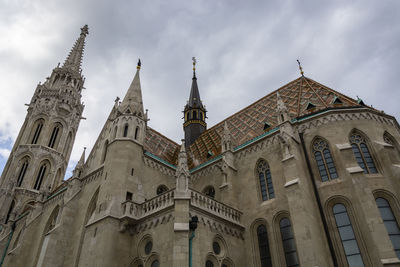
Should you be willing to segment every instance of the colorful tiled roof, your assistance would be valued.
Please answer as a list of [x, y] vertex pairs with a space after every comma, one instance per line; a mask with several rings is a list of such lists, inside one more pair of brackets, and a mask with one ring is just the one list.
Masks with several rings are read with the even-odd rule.
[[[187, 150], [189, 158], [189, 165], [190, 169], [195, 167], [217, 156], [221, 153], [221, 138], [223, 135], [224, 122], [226, 121], [236, 147], [262, 134], [269, 129], [273, 129], [277, 124], [277, 116], [276, 112], [277, 100], [276, 92], [279, 92], [281, 98], [285, 104], [290, 115], [291, 119], [297, 118], [312, 113], [329, 108], [338, 107], [351, 107], [360, 106], [357, 101], [323, 85], [307, 77], [301, 76], [295, 80], [270, 93], [264, 97], [205, 131]], [[176, 165], [179, 149], [179, 145], [150, 128], [147, 135], [145, 145], [146, 150], [155, 155], [172, 164]]]
[[164, 136], [160, 133], [149, 127], [147, 127], [146, 137], [144, 144], [144, 149], [154, 155], [166, 161], [171, 164], [176, 165], [179, 151], [180, 147], [181, 146]]

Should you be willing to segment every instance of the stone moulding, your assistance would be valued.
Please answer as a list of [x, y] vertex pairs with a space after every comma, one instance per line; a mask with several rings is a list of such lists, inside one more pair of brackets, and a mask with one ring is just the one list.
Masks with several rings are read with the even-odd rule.
[[143, 158], [145, 165], [162, 173], [163, 174], [173, 177], [175, 173], [175, 169], [174, 169], [170, 166], [165, 164], [165, 163], [159, 161], [148, 155], [147, 151], [144, 155], [146, 156]]
[[105, 166], [102, 166], [97, 169], [93, 171], [87, 175], [83, 178], [82, 179], [82, 184], [83, 186], [88, 184], [95, 180], [99, 177], [102, 176], [103, 172], [103, 167]]

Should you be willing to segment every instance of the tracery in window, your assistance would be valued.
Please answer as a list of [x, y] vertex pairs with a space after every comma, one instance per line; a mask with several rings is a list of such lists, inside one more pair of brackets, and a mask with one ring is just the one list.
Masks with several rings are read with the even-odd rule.
[[261, 267], [272, 267], [272, 264], [268, 237], [266, 225], [262, 224], [257, 227], [257, 234], [259, 251], [260, 255]]
[[62, 127], [61, 124], [57, 123], [54, 127], [52, 131], [52, 133], [49, 140], [48, 146], [51, 148], [57, 148], [58, 143], [60, 138], [59, 135], [60, 135], [62, 131]]
[[376, 199], [376, 203], [380, 212], [383, 221], [396, 254], [399, 259], [400, 257], [400, 230], [399, 225], [394, 215], [389, 203], [385, 198], [379, 197], [377, 198]]
[[364, 266], [363, 260], [361, 254], [356, 238], [353, 228], [352, 224], [348, 215], [346, 207], [342, 204], [338, 203], [333, 206], [333, 213], [338, 231], [341, 239], [342, 244], [346, 257], [349, 267], [355, 267]]
[[262, 160], [258, 163], [257, 168], [258, 176], [262, 199], [264, 201], [271, 199], [275, 197], [271, 174], [269, 166], [267, 162], [263, 160]]
[[287, 218], [282, 218], [280, 221], [280, 229], [283, 246], [285, 255], [286, 265], [288, 267], [293, 267], [300, 266], [297, 254], [297, 251], [293, 233], [290, 220]]
[[34, 125], [33, 129], [35, 129], [32, 135], [31, 145], [32, 144], [37, 144], [40, 134], [44, 124], [44, 120], [40, 119], [41, 120], [36, 121]]
[[49, 169], [49, 164], [45, 162], [40, 167], [38, 171], [37, 176], [33, 189], [38, 190], [40, 190], [41, 186], [46, 175]]
[[313, 151], [315, 159], [317, 163], [318, 168], [321, 179], [324, 182], [329, 180], [338, 178], [338, 176], [336, 168], [329, 148], [327, 141], [321, 138], [316, 138], [313, 143]]
[[377, 170], [373, 159], [371, 155], [365, 139], [362, 135], [356, 132], [353, 132], [350, 137], [350, 142], [352, 146], [353, 152], [359, 165], [364, 171], [364, 173], [377, 173]]

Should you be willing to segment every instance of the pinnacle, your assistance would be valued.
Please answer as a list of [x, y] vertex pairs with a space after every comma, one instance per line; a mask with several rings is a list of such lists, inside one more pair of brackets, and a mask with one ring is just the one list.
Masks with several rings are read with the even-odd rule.
[[85, 25], [81, 28], [81, 33], [79, 38], [76, 41], [74, 45], [64, 63], [62, 67], [70, 69], [77, 72], [81, 72], [81, 66], [84, 49], [86, 36], [89, 34], [88, 27], [89, 26]]
[[142, 96], [140, 80], [139, 71], [140, 73], [140, 66], [139, 64], [136, 73], [132, 82], [121, 104], [121, 111], [124, 112], [129, 109], [131, 113], [135, 114], [139, 117], [143, 118], [144, 114], [143, 102], [142, 101]]

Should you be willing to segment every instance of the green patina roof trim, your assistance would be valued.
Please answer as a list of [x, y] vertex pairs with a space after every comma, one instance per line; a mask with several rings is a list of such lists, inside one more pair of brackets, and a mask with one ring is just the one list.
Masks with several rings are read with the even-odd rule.
[[210, 160], [205, 162], [190, 170], [190, 174], [191, 173], [197, 170], [214, 162], [220, 159], [221, 157], [222, 159], [222, 155], [221, 154], [216, 157]]
[[174, 169], [176, 169], [176, 166], [175, 166], [164, 160], [151, 153], [147, 151], [145, 151], [145, 155], [146, 155], [166, 165]]
[[46, 200], [46, 201], [51, 199], [55, 197], [66, 190], [67, 190], [67, 187], [65, 187], [61, 189], [52, 195], [49, 196]]

